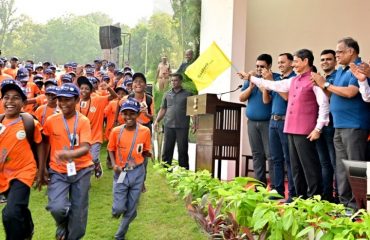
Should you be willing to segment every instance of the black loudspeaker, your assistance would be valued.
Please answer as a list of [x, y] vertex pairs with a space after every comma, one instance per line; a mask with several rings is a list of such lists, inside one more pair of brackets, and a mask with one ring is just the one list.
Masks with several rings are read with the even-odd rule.
[[99, 37], [101, 48], [102, 49], [112, 49], [121, 45], [122, 45], [121, 34], [121, 29], [120, 27], [110, 26], [101, 26], [99, 29]]

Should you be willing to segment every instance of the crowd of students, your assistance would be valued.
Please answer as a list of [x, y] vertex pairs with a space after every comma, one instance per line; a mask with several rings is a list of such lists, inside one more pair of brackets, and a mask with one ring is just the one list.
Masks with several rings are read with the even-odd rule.
[[57, 68], [47, 61], [37, 67], [29, 60], [20, 65], [18, 57], [11, 57], [9, 62], [3, 56], [0, 60], [0, 83], [1, 89], [0, 112], [0, 148], [1, 153], [0, 164], [0, 193], [6, 197], [6, 205], [1, 213], [7, 240], [31, 239], [34, 231], [32, 216], [28, 208], [30, 189], [33, 183], [40, 191], [43, 185], [47, 185], [48, 203], [46, 209], [50, 212], [56, 223], [56, 239], [81, 239], [85, 234], [87, 221], [90, 180], [92, 174], [98, 179], [102, 177], [103, 171], [99, 157], [103, 140], [108, 140], [107, 167], [114, 170], [112, 215], [117, 218], [123, 215], [115, 239], [124, 239], [130, 223], [136, 216], [137, 203], [141, 193], [145, 190], [145, 177], [147, 158], [151, 156], [151, 125], [153, 118], [154, 102], [151, 96], [146, 93], [146, 76], [141, 73], [136, 73], [128, 66], [118, 71], [114, 63], [107, 63], [104, 70], [101, 60], [97, 59], [91, 64], [79, 65], [73, 62], [66, 63], [61, 74], [56, 73]]
[[257, 57], [256, 64], [256, 70], [247, 72], [238, 72], [239, 77], [245, 80], [239, 100], [247, 102], [248, 132], [253, 158], [253, 164], [257, 179], [267, 184], [266, 177], [266, 158], [270, 164], [271, 187], [281, 195], [285, 197], [284, 172], [285, 167], [287, 171], [289, 193], [287, 202], [291, 202], [294, 197], [300, 196], [304, 198], [320, 195], [326, 200], [341, 203], [350, 208], [357, 209], [357, 205], [342, 160], [350, 160], [369, 161], [370, 119], [370, 65], [359, 58], [360, 50], [358, 42], [352, 38], [348, 37], [338, 40], [335, 50], [329, 49], [323, 50], [320, 55], [321, 76], [313, 64], [314, 58], [312, 51], [305, 49], [299, 50], [293, 54], [287, 53], [280, 54], [278, 58], [278, 66], [281, 73], [271, 73], [272, 57], [268, 54], [263, 54]]

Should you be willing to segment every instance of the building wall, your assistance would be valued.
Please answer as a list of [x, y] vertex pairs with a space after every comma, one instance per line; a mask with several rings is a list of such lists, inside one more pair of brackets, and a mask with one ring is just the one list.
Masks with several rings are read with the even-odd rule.
[[324, 49], [335, 49], [337, 41], [341, 38], [350, 36], [359, 42], [360, 48], [360, 56], [367, 60], [370, 59], [370, 34], [368, 33], [369, 25], [370, 1], [362, 0], [355, 0], [351, 1], [341, 0], [312, 0], [308, 1], [296, 0], [247, 0], [247, 10], [246, 57], [246, 69], [254, 69], [256, 56], [262, 53], [270, 53], [273, 57], [273, 70], [277, 71], [276, 64], [278, 54], [284, 52], [293, 52], [303, 48], [307, 48], [313, 51], [315, 58], [315, 65], [320, 71], [319, 58], [320, 52]]

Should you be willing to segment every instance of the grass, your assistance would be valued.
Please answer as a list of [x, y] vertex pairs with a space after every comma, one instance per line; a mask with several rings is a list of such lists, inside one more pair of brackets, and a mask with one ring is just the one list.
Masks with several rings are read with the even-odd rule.
[[[155, 172], [152, 167], [152, 163], [149, 163], [146, 184], [148, 191], [141, 195], [138, 211], [138, 216], [131, 224], [127, 235], [127, 239], [132, 240], [142, 240], [146, 239], [151, 240], [202, 240], [207, 238], [194, 221], [188, 214], [184, 206], [184, 201], [176, 196], [166, 183], [166, 179]], [[120, 221], [111, 217], [112, 192], [112, 171], [105, 169], [104, 176], [99, 180], [91, 178], [90, 202], [87, 229], [84, 239], [89, 240], [104, 240], [114, 239], [115, 232], [118, 228]], [[34, 240], [45, 240], [54, 239], [55, 229], [56, 229], [54, 220], [49, 212], [44, 209], [47, 204], [46, 188], [41, 191], [31, 190], [30, 209], [33, 217], [35, 228]], [[102, 148], [101, 160], [104, 166], [106, 155], [105, 148]], [[0, 240], [6, 238], [2, 227], [0, 230]], [[6, 205], [2, 204], [0, 210]]]

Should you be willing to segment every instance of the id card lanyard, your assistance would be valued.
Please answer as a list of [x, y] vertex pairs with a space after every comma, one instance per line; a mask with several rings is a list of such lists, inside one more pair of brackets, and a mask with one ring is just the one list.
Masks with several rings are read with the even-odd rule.
[[63, 120], [67, 134], [68, 138], [70, 142], [70, 150], [73, 150], [75, 145], [76, 137], [76, 133], [78, 122], [78, 114], [76, 110], [75, 116], [75, 120], [73, 130], [73, 134], [71, 134], [66, 120], [63, 114]]
[[[73, 134], [71, 134], [66, 120], [63, 114], [63, 120], [67, 134], [68, 138], [70, 142], [70, 150], [73, 150], [75, 145], [76, 139], [76, 133], [78, 122], [78, 114], [76, 110], [75, 115], [75, 120], [73, 130]], [[68, 163], [66, 165], [67, 171], [67, 175], [68, 177], [75, 176], [77, 173], [75, 164], [72, 159], [68, 159]]]
[[[134, 159], [132, 157], [132, 152], [134, 148], [135, 143], [137, 138], [138, 130], [138, 125], [136, 125], [136, 127], [133, 139], [131, 145], [130, 149], [125, 166], [123, 167], [126, 168], [127, 166], [129, 161], [134, 161]], [[120, 132], [118, 138], [118, 142], [117, 146], [119, 146], [119, 142], [123, 133], [123, 131], [126, 126], [125, 124], [120, 130]], [[123, 157], [119, 149], [118, 148], [118, 153], [119, 159], [122, 165], [123, 161]]]

